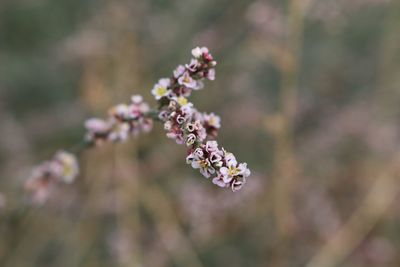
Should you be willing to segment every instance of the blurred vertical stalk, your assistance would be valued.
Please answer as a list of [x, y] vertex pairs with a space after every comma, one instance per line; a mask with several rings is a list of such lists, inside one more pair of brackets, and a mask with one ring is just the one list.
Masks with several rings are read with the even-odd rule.
[[123, 250], [117, 252], [118, 262], [120, 266], [142, 266], [142, 261], [141, 256], [139, 235], [140, 231], [140, 224], [138, 207], [139, 193], [139, 182], [140, 178], [138, 165], [137, 152], [137, 145], [135, 141], [135, 145], [129, 146], [131, 153], [133, 150], [134, 154], [129, 153], [129, 159], [127, 159], [127, 150], [121, 147], [118, 151], [118, 160], [116, 159], [115, 183], [116, 209], [116, 225], [118, 238], [123, 238], [127, 243], [129, 253], [123, 249]]
[[146, 183], [141, 190], [141, 200], [144, 207], [151, 215], [154, 221], [157, 231], [166, 249], [171, 256], [174, 263], [178, 266], [187, 267], [185, 266], [198, 267], [204, 267], [198, 255], [189, 238], [186, 237], [178, 219], [178, 216], [174, 209], [173, 204], [167, 195], [155, 184]]
[[[383, 172], [373, 183], [370, 190], [358, 209], [354, 212], [348, 221], [339, 230], [336, 235], [323, 246], [310, 261], [306, 266], [309, 267], [328, 267], [337, 266], [343, 262], [357, 247], [368, 235], [368, 234], [385, 215], [389, 208], [394, 203], [400, 192], [399, 188], [400, 168], [400, 153], [396, 153], [391, 160], [383, 159], [386, 161], [383, 165]], [[383, 26], [384, 32], [381, 45], [381, 58], [378, 81], [375, 95], [378, 119], [384, 123], [392, 121], [397, 121], [400, 114], [400, 109], [398, 103], [400, 97], [399, 90], [400, 79], [398, 73], [399, 69], [400, 49], [400, 36], [397, 31], [400, 27], [400, 2], [396, 1], [389, 7], [388, 12], [389, 13]]]
[[286, 46], [286, 56], [281, 59], [285, 61], [280, 63], [281, 71], [280, 104], [278, 114], [275, 121], [276, 125], [274, 133], [275, 143], [274, 173], [275, 181], [274, 193], [275, 213], [280, 241], [284, 244], [291, 235], [294, 227], [293, 211], [291, 201], [292, 191], [294, 187], [296, 173], [298, 169], [294, 149], [293, 139], [294, 123], [297, 107], [298, 82], [299, 68], [303, 39], [303, 34], [304, 16], [310, 0], [294, 0], [290, 2], [288, 18], [288, 36]]

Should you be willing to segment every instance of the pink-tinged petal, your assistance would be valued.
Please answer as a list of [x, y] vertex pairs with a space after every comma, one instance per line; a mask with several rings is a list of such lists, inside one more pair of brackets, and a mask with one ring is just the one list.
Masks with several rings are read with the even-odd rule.
[[204, 177], [209, 178], [210, 178], [211, 174], [207, 171], [207, 169], [200, 168], [200, 172]]
[[101, 119], [96, 118], [92, 118], [85, 121], [85, 128], [90, 131], [93, 132], [106, 132], [108, 131], [110, 126], [109, 125], [107, 122]]
[[191, 164], [193, 162], [194, 158], [194, 154], [193, 153], [189, 154], [186, 158], [186, 162], [187, 164]]
[[231, 167], [232, 165], [234, 168], [237, 164], [237, 162], [235, 156], [231, 153], [226, 153], [225, 158], [226, 161], [228, 166]]
[[210, 153], [213, 152], [217, 151], [218, 149], [218, 145], [217, 141], [207, 141], [206, 144], [206, 151]]
[[226, 183], [225, 185], [224, 181], [217, 177], [216, 177], [212, 179], [213, 184], [214, 184], [222, 188], [226, 187]]
[[203, 158], [204, 154], [203, 150], [200, 148], [196, 148], [194, 152], [195, 155], [199, 158]]
[[179, 78], [185, 71], [185, 67], [182, 65], [180, 65], [174, 70], [173, 75], [174, 73], [174, 78]]
[[247, 168], [244, 173], [244, 175], [243, 173], [244, 178], [248, 177], [252, 174], [251, 173], [250, 169]]
[[223, 176], [227, 176], [229, 172], [228, 169], [229, 168], [223, 167], [222, 166], [219, 170], [220, 172]]
[[232, 183], [231, 187], [233, 192], [240, 190], [246, 182], [246, 180], [244, 177], [241, 181], [237, 180]]
[[200, 161], [195, 160], [194, 162], [193, 160], [191, 164], [192, 168], [197, 169], [201, 168], [200, 167]]
[[198, 47], [197, 47], [191, 50], [193, 51], [191, 51], [192, 55], [196, 58], [200, 58], [201, 57], [203, 53], [202, 48]]
[[222, 177], [224, 182], [226, 183], [230, 183], [232, 181], [233, 177], [228, 175], [223, 175], [223, 177]]
[[247, 164], [245, 163], [240, 163], [237, 168], [239, 169], [239, 173], [237, 174], [244, 174], [247, 168]]
[[210, 69], [207, 74], [207, 78], [212, 81], [215, 80], [215, 69]]
[[132, 95], [131, 100], [131, 102], [135, 104], [139, 104], [143, 102], [143, 97], [140, 95]]
[[160, 85], [164, 87], [169, 87], [171, 82], [169, 78], [161, 78], [158, 83]]
[[200, 90], [204, 88], [204, 83], [201, 81], [197, 81], [193, 80], [193, 82], [188, 87], [193, 89], [194, 90]]

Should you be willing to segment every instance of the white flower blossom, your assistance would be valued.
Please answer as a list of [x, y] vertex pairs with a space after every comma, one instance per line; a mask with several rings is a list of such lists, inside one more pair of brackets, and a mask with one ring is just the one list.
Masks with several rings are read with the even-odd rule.
[[74, 181], [74, 180], [77, 176], [79, 172], [79, 168], [78, 163], [76, 157], [72, 154], [65, 151], [61, 151], [57, 152], [54, 158], [54, 162], [60, 167], [59, 179], [64, 182], [66, 183], [70, 183]]
[[194, 89], [198, 89], [198, 85], [197, 81], [192, 78], [189, 72], [185, 71], [182, 76], [181, 75], [178, 79], [179, 84], [182, 85], [186, 86], [186, 87]]
[[196, 58], [200, 58], [204, 53], [208, 53], [208, 51], [209, 53], [208, 48], [204, 47], [200, 48], [201, 47], [197, 47], [193, 49], [192, 48], [192, 52], [191, 50], [193, 56]]
[[162, 97], [167, 96], [170, 92], [171, 91], [167, 88], [170, 86], [170, 82], [171, 82], [169, 78], [161, 78], [158, 83], [154, 85], [154, 86], [151, 92], [154, 96], [156, 100], [160, 100]]
[[188, 135], [186, 139], [186, 145], [189, 146], [193, 145], [195, 143], [196, 139], [197, 139], [195, 134], [192, 133]]
[[179, 65], [173, 72], [174, 78], [176, 78], [176, 79], [180, 77], [185, 71], [186, 70], [185, 66], [181, 65]]

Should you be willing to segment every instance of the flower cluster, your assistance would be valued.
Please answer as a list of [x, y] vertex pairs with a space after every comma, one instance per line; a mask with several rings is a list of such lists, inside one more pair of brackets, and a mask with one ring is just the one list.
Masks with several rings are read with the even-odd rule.
[[224, 149], [219, 149], [217, 141], [207, 141], [206, 143], [190, 149], [186, 161], [189, 164], [195, 169], [199, 169], [202, 175], [207, 178], [214, 176], [212, 182], [221, 187], [230, 187], [234, 191], [239, 190], [246, 183], [246, 178], [250, 175], [250, 171], [247, 167], [247, 163], [238, 163], [234, 155]]
[[155, 98], [163, 103], [173, 99], [181, 101], [186, 101], [185, 99], [190, 96], [191, 92], [194, 90], [201, 90], [204, 86], [203, 81], [204, 79], [213, 80], [215, 79], [215, 71], [216, 61], [214, 61], [213, 57], [206, 47], [200, 48], [198, 47], [192, 50], [192, 54], [194, 58], [192, 58], [189, 64], [180, 65], [173, 71], [173, 75], [169, 78], [163, 78], [159, 80], [157, 84], [155, 84], [151, 92]]
[[203, 87], [203, 79], [214, 80], [216, 63], [206, 47], [200, 48], [198, 47], [192, 50], [193, 58], [190, 63], [184, 66], [180, 65], [174, 72], [173, 77], [160, 79], [158, 83], [154, 86], [152, 92], [156, 99], [160, 102], [161, 106], [159, 114], [159, 119], [164, 122], [164, 128], [167, 132], [167, 137], [173, 139], [179, 144], [186, 144], [188, 151], [187, 163], [191, 165], [194, 169], [199, 169], [202, 175], [209, 179], [214, 174], [213, 183], [221, 187], [229, 187], [234, 191], [239, 190], [244, 184], [250, 173], [246, 163], [242, 163], [238, 164], [233, 154], [227, 152], [223, 149], [219, 149], [216, 141], [206, 141], [209, 139], [215, 139], [221, 126], [220, 117], [212, 113], [208, 114], [199, 112], [187, 99], [192, 90], [197, 90]]
[[[179, 144], [185, 144], [188, 148], [188, 155], [186, 161], [194, 168], [200, 170], [201, 174], [207, 178], [213, 177], [213, 183], [221, 187], [230, 187], [234, 192], [242, 187], [250, 173], [246, 163], [238, 163], [233, 155], [219, 148], [215, 139], [221, 126], [220, 117], [212, 113], [201, 113], [187, 99], [193, 91], [203, 89], [205, 79], [214, 80], [216, 62], [206, 47], [198, 47], [192, 50], [193, 59], [187, 64], [177, 66], [170, 78], [162, 78], [154, 86], [151, 92], [159, 104], [158, 108], [151, 110], [148, 104], [144, 102], [142, 97], [138, 95], [132, 96], [129, 104], [120, 104], [110, 108], [108, 119], [90, 118], [85, 123], [86, 132], [85, 139], [85, 147], [98, 145], [104, 142], [121, 142], [127, 140], [131, 135], [135, 136], [140, 133], [151, 131], [154, 119], [162, 121], [168, 137], [173, 139]], [[31, 178], [27, 180], [25, 188], [33, 193], [35, 202], [43, 202], [47, 197], [50, 186], [56, 181], [72, 182], [78, 173], [78, 166], [76, 158], [71, 154], [62, 151], [57, 153], [52, 160], [45, 162], [34, 169]]]
[[30, 177], [25, 183], [25, 189], [32, 194], [32, 200], [36, 203], [42, 203], [47, 200], [52, 185], [58, 182], [66, 183], [68, 184], [73, 182], [77, 176], [79, 171], [78, 163], [76, 157], [72, 154], [64, 151], [60, 151], [55, 154], [51, 160], [43, 162], [42, 164], [33, 169]]
[[150, 109], [148, 104], [144, 102], [142, 97], [138, 95], [131, 96], [131, 104], [119, 104], [113, 107], [109, 111], [109, 118], [106, 120], [95, 118], [88, 119], [85, 123], [85, 128], [87, 129], [86, 140], [88, 143], [99, 144], [105, 141], [120, 142], [125, 141], [131, 135], [136, 135], [142, 132], [149, 132], [152, 128], [153, 124], [153, 120], [149, 117]]

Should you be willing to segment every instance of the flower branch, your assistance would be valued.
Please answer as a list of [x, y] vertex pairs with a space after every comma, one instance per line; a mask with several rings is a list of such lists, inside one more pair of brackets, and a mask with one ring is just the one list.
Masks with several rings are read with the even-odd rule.
[[[177, 144], [185, 144], [187, 148], [186, 162], [199, 171], [206, 178], [212, 178], [212, 182], [220, 187], [228, 187], [235, 191], [239, 190], [245, 183], [250, 173], [246, 163], [238, 163], [234, 155], [219, 146], [215, 139], [221, 126], [221, 118], [213, 113], [199, 112], [188, 99], [193, 91], [201, 90], [204, 86], [204, 80], [214, 80], [216, 62], [206, 47], [198, 47], [192, 50], [193, 57], [188, 64], [177, 66], [170, 78], [161, 78], [150, 91], [159, 104], [157, 108], [151, 109], [148, 103], [144, 102], [140, 95], [134, 95], [128, 104], [118, 104], [109, 110], [107, 119], [93, 118], [87, 120], [84, 125], [87, 131], [82, 145], [79, 150], [101, 145], [106, 142], [124, 142], [131, 136], [136, 136], [142, 133], [147, 133], [152, 129], [154, 121], [162, 122], [168, 138], [174, 139]], [[77, 159], [73, 154], [63, 151], [58, 151], [52, 159], [43, 163], [34, 169], [30, 178], [26, 181], [25, 188], [32, 193], [32, 200], [37, 203], [42, 203], [47, 199], [50, 189], [58, 182], [71, 183], [79, 173]]]

